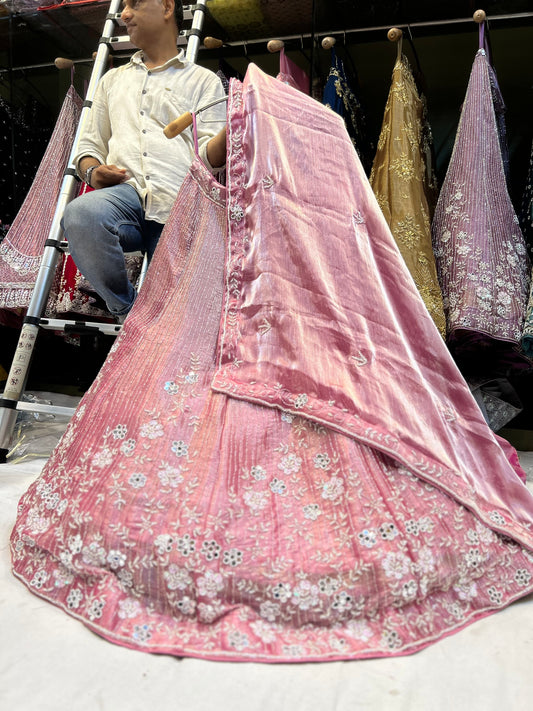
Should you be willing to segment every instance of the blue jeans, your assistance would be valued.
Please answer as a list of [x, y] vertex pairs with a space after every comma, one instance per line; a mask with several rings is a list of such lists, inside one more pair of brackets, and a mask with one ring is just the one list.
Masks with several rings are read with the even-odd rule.
[[145, 219], [143, 206], [136, 190], [130, 184], [120, 184], [90, 192], [73, 200], [66, 206], [62, 221], [63, 230], [69, 245], [69, 250], [78, 269], [105, 301], [110, 312], [116, 316], [123, 316], [130, 311], [136, 296], [136, 291], [126, 275], [124, 252], [143, 251], [151, 260], [164, 225]]

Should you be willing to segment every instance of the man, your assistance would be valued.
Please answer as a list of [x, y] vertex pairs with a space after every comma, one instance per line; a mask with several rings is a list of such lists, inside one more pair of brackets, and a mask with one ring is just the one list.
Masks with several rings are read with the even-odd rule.
[[[95, 190], [73, 200], [65, 209], [63, 227], [74, 262], [102, 298], [118, 322], [122, 322], [134, 303], [136, 293], [126, 274], [123, 252], [143, 250], [151, 257], [180, 186], [187, 173], [194, 156], [192, 129], [169, 141], [162, 131], [168, 123], [186, 111], [193, 111], [224, 95], [222, 84], [213, 72], [185, 60], [183, 52], [177, 53], [177, 37], [183, 18], [182, 0], [125, 0], [122, 16], [132, 43], [139, 48], [128, 64], [111, 70], [99, 82], [88, 119], [81, 136], [75, 161], [79, 176]], [[221, 168], [225, 162], [225, 104], [221, 103], [199, 115], [198, 126], [199, 156], [211, 170]]]

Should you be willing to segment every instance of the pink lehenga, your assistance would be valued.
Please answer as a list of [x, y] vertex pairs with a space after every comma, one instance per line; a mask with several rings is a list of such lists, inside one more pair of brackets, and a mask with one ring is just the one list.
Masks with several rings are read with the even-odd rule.
[[[109, 640], [139, 650], [220, 660], [275, 662], [348, 659], [411, 653], [529, 593], [533, 588], [533, 503], [483, 419], [424, 306], [384, 220], [340, 116], [251, 65], [243, 84], [233, 79], [229, 98], [227, 187], [221, 186], [197, 160], [183, 185], [137, 301], [114, 348], [41, 475], [21, 500], [12, 539], [14, 573], [35, 593], [57, 605]], [[313, 165], [298, 163], [312, 141]]]

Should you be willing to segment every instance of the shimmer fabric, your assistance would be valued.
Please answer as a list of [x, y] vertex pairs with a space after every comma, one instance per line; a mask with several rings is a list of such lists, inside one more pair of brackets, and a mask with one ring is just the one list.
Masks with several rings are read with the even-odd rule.
[[426, 114], [425, 98], [419, 93], [406, 56], [402, 52], [400, 39], [397, 60], [393, 70], [391, 86], [385, 109], [384, 118], [369, 181], [401, 253], [428, 310], [441, 334], [445, 336], [445, 320], [442, 296], [438, 280], [431, 235], [431, 221], [436, 182], [432, 169], [430, 132]]
[[525, 244], [507, 188], [505, 170], [505, 156], [502, 152], [503, 130], [501, 120], [497, 119], [503, 105], [493, 69], [490, 64], [485, 49], [479, 48], [475, 58], [464, 102], [452, 155], [438, 201], [432, 226], [433, 240], [439, 278], [444, 298], [448, 341], [453, 350], [475, 352], [481, 342], [490, 344], [499, 341], [508, 342], [513, 349], [520, 343], [529, 288], [530, 268]]
[[[391, 236], [340, 117], [251, 65], [243, 83], [232, 80], [228, 108], [228, 187], [222, 187], [198, 160], [193, 164], [159, 242], [144, 285], [114, 348], [39, 478], [22, 498], [11, 541], [14, 571], [30, 590], [55, 604], [109, 640], [140, 650], [221, 660], [278, 662], [347, 659], [411, 653], [533, 590], [532, 498], [486, 425], [423, 304]], [[314, 162], [301, 166], [304, 145], [313, 145]]]
[[53, 133], [29, 192], [0, 247], [0, 319], [4, 318], [1, 310], [16, 310], [28, 307], [38, 273], [45, 243], [51, 227], [60, 189], [69, 157], [82, 106], [82, 100], [71, 85], [65, 98]]
[[[520, 223], [530, 258], [533, 253], [533, 144], [531, 154], [526, 184], [523, 193], [520, 214]], [[524, 351], [529, 358], [533, 358], [533, 289], [530, 288], [529, 299], [528, 301], [522, 337], [522, 347]]]
[[280, 57], [280, 70], [277, 77], [279, 80], [307, 94], [309, 93], [309, 78], [305, 71], [286, 55], [284, 47], [282, 47], [279, 53]]

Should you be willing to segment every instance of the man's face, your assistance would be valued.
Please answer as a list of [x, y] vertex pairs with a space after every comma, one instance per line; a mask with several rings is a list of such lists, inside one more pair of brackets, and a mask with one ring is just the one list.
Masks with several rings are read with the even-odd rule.
[[123, 8], [121, 16], [126, 26], [128, 34], [133, 44], [142, 49], [148, 41], [150, 43], [157, 41], [160, 34], [165, 23], [165, 18], [171, 17], [173, 12], [173, 6], [166, 0], [123, 0]]

